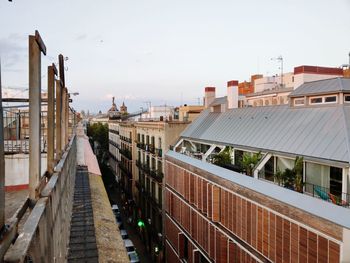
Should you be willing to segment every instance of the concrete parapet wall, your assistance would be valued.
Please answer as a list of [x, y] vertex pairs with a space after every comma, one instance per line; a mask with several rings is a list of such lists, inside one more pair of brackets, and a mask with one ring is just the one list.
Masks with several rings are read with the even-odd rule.
[[96, 240], [98, 251], [99, 262], [107, 262], [114, 263], [129, 262], [121, 235], [116, 223], [103, 182], [101, 176], [89, 173], [89, 178], [93, 211], [95, 230]]
[[70, 222], [72, 207], [74, 185], [76, 170], [76, 138], [73, 138], [70, 143], [60, 162], [57, 164], [56, 170], [41, 193], [41, 197], [39, 198], [25, 223], [22, 231], [13, 245], [6, 253], [4, 262], [23, 262], [26, 260], [31, 260], [36, 263], [39, 262], [66, 262], [67, 247], [69, 239]]

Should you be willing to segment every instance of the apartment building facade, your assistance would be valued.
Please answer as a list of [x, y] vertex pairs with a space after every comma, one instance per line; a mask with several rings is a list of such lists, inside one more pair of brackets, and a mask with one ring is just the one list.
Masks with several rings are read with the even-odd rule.
[[[164, 195], [164, 159], [165, 153], [177, 140], [181, 132], [186, 128], [189, 123], [188, 119], [194, 119], [204, 107], [198, 106], [187, 106], [182, 109], [184, 119], [176, 120], [171, 116], [166, 118], [163, 117], [141, 118], [137, 121], [131, 121], [109, 120], [109, 152], [110, 156], [109, 163], [123, 192], [123, 198], [128, 204], [129, 214], [135, 224], [135, 227], [138, 227], [149, 252], [154, 260], [161, 260], [163, 257], [164, 234], [163, 229]], [[139, 223], [143, 226], [141, 228], [137, 224]]]
[[[350, 211], [349, 207], [350, 179], [349, 139], [350, 129], [348, 122], [350, 115], [350, 79], [334, 78], [335, 79], [305, 83], [289, 94], [290, 105], [267, 106], [258, 108], [238, 108], [237, 95], [238, 86], [228, 84], [228, 96], [223, 98], [212, 98], [206, 110], [182, 133], [178, 142], [166, 156], [165, 167], [165, 230], [166, 262], [250, 262], [350, 262]], [[294, 173], [293, 184], [287, 179], [280, 180], [279, 174], [292, 174], [295, 170], [297, 158], [302, 161], [301, 183], [297, 181]], [[231, 160], [221, 167], [215, 164], [215, 157], [228, 149]], [[250, 174], [242, 159], [260, 154]]]
[[135, 178], [138, 193], [135, 198], [138, 209], [138, 217], [146, 223], [147, 233], [147, 243], [149, 250], [152, 254], [155, 260], [163, 250], [163, 222], [164, 202], [163, 198], [164, 184], [164, 154], [168, 151], [170, 146], [174, 144], [178, 138], [180, 133], [186, 128], [189, 122], [185, 121], [152, 121], [140, 121], [135, 123], [136, 133], [136, 142], [137, 154], [135, 155], [137, 167]]

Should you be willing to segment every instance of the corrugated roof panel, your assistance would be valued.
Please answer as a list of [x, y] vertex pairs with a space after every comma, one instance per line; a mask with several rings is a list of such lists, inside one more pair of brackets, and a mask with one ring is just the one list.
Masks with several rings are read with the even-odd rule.
[[[348, 134], [350, 130], [350, 106], [338, 105], [333, 105], [325, 107], [314, 107], [292, 108], [287, 105], [275, 106], [244, 108], [228, 110], [226, 113], [213, 113], [203, 112], [189, 128], [185, 130], [182, 136], [200, 140], [210, 141], [227, 144], [239, 145], [246, 147], [258, 148], [267, 151], [275, 151], [345, 162], [350, 162]], [[348, 118], [348, 122], [345, 122], [344, 118]]]
[[344, 78], [336, 77], [338, 78], [333, 78], [324, 80], [320, 80], [311, 82], [304, 83], [290, 94], [291, 97], [298, 96], [315, 94], [319, 93], [321, 94], [333, 92], [348, 91], [350, 92], [350, 79], [348, 78]]

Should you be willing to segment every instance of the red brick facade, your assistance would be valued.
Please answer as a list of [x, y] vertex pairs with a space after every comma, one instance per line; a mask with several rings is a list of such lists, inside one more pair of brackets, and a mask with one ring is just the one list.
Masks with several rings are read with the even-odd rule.
[[[317, 221], [310, 224], [305, 224], [310, 216], [295, 208], [276, 210], [271, 209], [271, 200], [266, 201], [259, 197], [261, 202], [256, 202], [256, 196], [251, 198], [249, 194], [245, 195], [239, 194], [231, 189], [232, 182], [220, 178], [224, 183], [220, 184], [213, 182], [210, 174], [197, 168], [191, 169], [190, 165], [181, 165], [181, 163], [168, 158], [166, 165], [166, 184], [165, 195], [166, 201], [165, 232], [167, 246], [166, 253], [169, 262], [180, 262], [182, 245], [181, 239], [182, 235], [188, 239], [188, 262], [197, 262], [193, 251], [201, 253], [207, 258], [214, 262], [340, 262], [341, 236], [336, 226], [326, 226], [330, 222]], [[302, 220], [296, 220], [297, 216], [306, 219]], [[252, 191], [252, 197], [256, 194]], [[291, 211], [295, 211], [295, 215]]]

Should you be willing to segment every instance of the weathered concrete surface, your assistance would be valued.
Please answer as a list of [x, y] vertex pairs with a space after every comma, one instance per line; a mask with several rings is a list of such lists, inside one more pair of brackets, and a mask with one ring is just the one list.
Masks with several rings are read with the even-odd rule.
[[5, 195], [5, 205], [6, 203], [5, 210], [5, 221], [12, 217], [20, 206], [23, 204], [28, 197], [28, 189], [23, 190], [10, 192], [6, 192]]
[[77, 165], [80, 166], [87, 166], [88, 170], [89, 173], [97, 175], [101, 175], [101, 172], [96, 157], [93, 152], [90, 145], [88, 138], [84, 133], [83, 126], [80, 124], [78, 124], [77, 129], [77, 141], [78, 145], [77, 154]]
[[98, 252], [98, 256], [99, 262], [105, 262], [116, 263], [129, 262], [125, 247], [115, 220], [115, 217], [111, 209], [110, 203], [103, 183], [99, 166], [95, 155], [92, 150], [87, 136], [84, 134], [82, 125], [78, 124], [76, 133], [77, 135], [77, 164], [80, 166], [86, 166], [88, 170], [93, 214], [96, 241]]
[[125, 249], [124, 244], [122, 239], [114, 217], [104, 185], [101, 176], [89, 173], [91, 196], [95, 229], [96, 240], [98, 251], [99, 262], [114, 262], [118, 263], [123, 262], [130, 262]]

